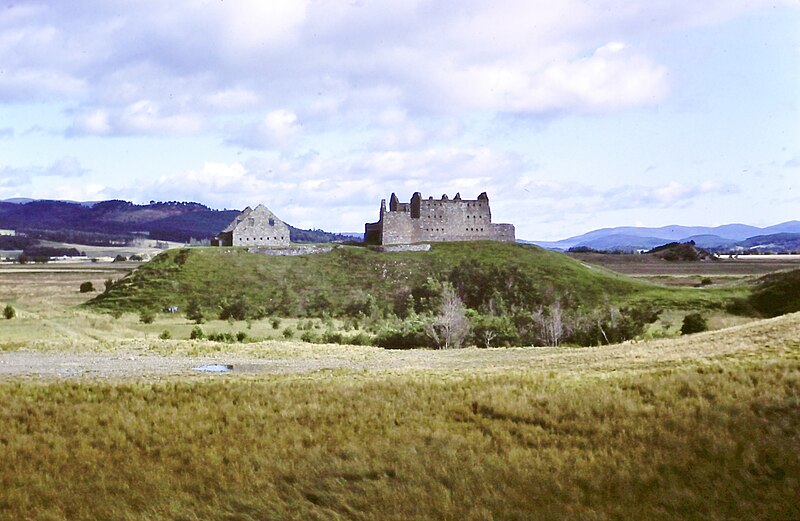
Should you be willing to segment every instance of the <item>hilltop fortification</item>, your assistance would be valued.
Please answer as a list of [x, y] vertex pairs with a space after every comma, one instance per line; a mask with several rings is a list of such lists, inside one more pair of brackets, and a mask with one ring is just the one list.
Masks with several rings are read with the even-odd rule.
[[440, 199], [423, 199], [421, 193], [415, 192], [409, 203], [401, 203], [393, 192], [387, 209], [385, 198], [381, 202], [379, 222], [365, 224], [365, 239], [366, 243], [385, 245], [410, 244], [424, 242], [440, 242], [482, 240], [509, 242], [515, 242], [515, 232], [513, 224], [497, 224], [491, 222], [491, 213], [488, 196], [485, 192], [480, 194], [476, 200], [462, 200], [458, 192], [451, 201], [446, 194]]

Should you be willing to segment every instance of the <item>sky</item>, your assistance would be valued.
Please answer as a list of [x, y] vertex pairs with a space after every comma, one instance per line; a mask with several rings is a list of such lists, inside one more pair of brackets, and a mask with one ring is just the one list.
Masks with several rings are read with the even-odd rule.
[[745, 224], [765, 226], [800, 218], [800, 0], [457, 0], [275, 0], [94, 0], [52, 1], [0, 0], [0, 199], [19, 197], [73, 200], [196, 201], [217, 209], [238, 209], [263, 203], [292, 226], [356, 233], [378, 218], [380, 200], [394, 192], [406, 202], [416, 190], [426, 197], [489, 195], [494, 222], [512, 222], [520, 239], [556, 240], [602, 227]]

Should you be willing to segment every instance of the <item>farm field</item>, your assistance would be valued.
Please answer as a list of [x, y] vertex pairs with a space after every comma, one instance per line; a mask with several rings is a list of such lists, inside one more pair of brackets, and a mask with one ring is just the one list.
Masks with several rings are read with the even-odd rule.
[[[90, 279], [96, 288], [125, 273], [125, 265], [93, 265], [72, 270], [55, 266], [0, 271], [0, 300], [14, 302], [19, 316], [0, 322], [0, 519], [690, 519], [797, 519], [800, 511], [800, 314], [749, 322], [702, 334], [587, 348], [541, 347], [529, 348], [395, 351], [366, 346], [315, 345], [278, 339], [236, 344], [185, 339], [191, 324], [181, 316], [159, 316], [155, 324], [140, 324], [131, 313], [115, 318], [75, 307], [91, 296], [77, 292], [78, 284]], [[266, 337], [273, 328], [267, 320], [251, 323], [250, 335]], [[230, 365], [231, 371], [214, 375], [193, 369], [211, 363]], [[247, 324], [215, 321], [203, 327], [235, 330], [247, 328]], [[159, 330], [174, 330], [173, 340], [158, 339]]]
[[601, 266], [610, 270], [633, 277], [657, 283], [678, 286], [698, 286], [705, 277], [711, 278], [712, 284], [721, 285], [739, 282], [745, 279], [783, 270], [800, 269], [800, 255], [743, 255], [733, 258], [724, 256], [717, 261], [669, 261], [646, 255], [589, 253], [568, 253], [569, 256], [582, 262]]

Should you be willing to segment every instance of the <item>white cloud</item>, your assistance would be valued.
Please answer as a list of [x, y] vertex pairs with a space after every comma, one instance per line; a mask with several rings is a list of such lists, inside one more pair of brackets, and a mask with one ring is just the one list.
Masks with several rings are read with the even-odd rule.
[[[592, 3], [577, 1], [514, 0], [500, 3], [470, 0], [456, 4], [429, 0], [369, 2], [215, 2], [188, 0], [166, 3], [149, 0], [130, 5], [93, 0], [77, 3], [47, 2], [9, 7], [0, 18], [0, 102], [46, 99], [62, 100], [86, 121], [76, 121], [73, 132], [99, 135], [197, 133], [203, 120], [243, 110], [270, 110], [270, 106], [303, 107], [302, 113], [321, 118], [396, 107], [399, 115], [410, 109], [435, 114], [457, 110], [479, 110], [539, 114], [616, 111], [660, 102], [669, 92], [668, 71], [638, 43], [644, 35], [718, 22], [766, 4], [760, 1], [664, 2], [626, 4], [611, 0]], [[108, 114], [108, 125], [88, 119], [90, 114]], [[414, 142], [415, 137], [390, 136], [388, 142]]]
[[81, 165], [77, 158], [70, 156], [61, 158], [45, 169], [42, 170], [37, 174], [43, 176], [64, 178], [75, 177], [81, 177], [87, 174], [88, 170]]
[[79, 115], [75, 118], [71, 127], [65, 132], [69, 136], [92, 135], [104, 136], [145, 135], [191, 135], [198, 134], [204, 127], [204, 120], [201, 115], [189, 112], [175, 113], [165, 113], [159, 104], [149, 100], [139, 100], [114, 111], [99, 109], [93, 110]]

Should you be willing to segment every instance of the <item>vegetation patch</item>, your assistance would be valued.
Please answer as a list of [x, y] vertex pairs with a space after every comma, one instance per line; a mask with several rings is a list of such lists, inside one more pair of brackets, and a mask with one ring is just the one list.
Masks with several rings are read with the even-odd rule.
[[551, 374], [533, 369], [476, 374], [431, 372], [407, 374], [330, 373], [314, 377], [221, 380], [217, 377], [163, 382], [0, 382], [0, 503], [8, 519], [408, 519], [796, 519], [799, 515], [800, 454], [797, 449], [800, 426], [800, 368], [797, 357], [785, 352], [761, 361], [744, 356], [697, 363], [676, 364], [647, 371], [572, 375], [568, 369]]
[[[105, 292], [86, 305], [103, 311], [138, 312], [177, 308], [198, 325], [209, 318], [237, 321], [263, 319], [269, 317], [339, 317], [357, 328], [366, 327], [382, 347], [449, 347], [465, 345], [491, 346], [569, 343], [583, 345], [615, 342], [639, 335], [645, 326], [657, 318], [659, 309], [723, 308], [730, 288], [709, 289], [702, 292], [663, 288], [618, 275], [533, 246], [481, 241], [469, 243], [434, 244], [429, 252], [378, 252], [362, 247], [340, 246], [324, 254], [290, 257], [256, 255], [239, 248], [187, 248], [167, 251], [106, 288]], [[447, 290], [452, 290], [459, 312], [444, 321]], [[322, 341], [321, 335], [306, 334], [308, 342]], [[461, 329], [450, 329], [453, 321], [462, 323]], [[355, 341], [362, 342], [367, 337], [354, 335]]]

